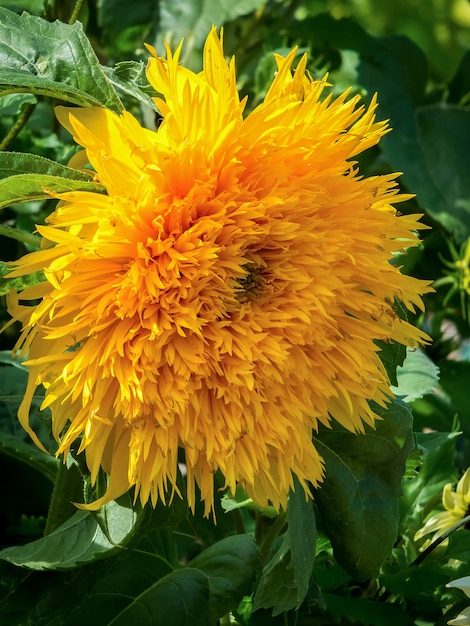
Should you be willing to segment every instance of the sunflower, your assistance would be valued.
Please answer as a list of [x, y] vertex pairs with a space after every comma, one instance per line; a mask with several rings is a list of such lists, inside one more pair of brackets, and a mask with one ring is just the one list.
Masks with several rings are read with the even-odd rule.
[[142, 503], [164, 501], [176, 490], [179, 448], [184, 451], [189, 505], [194, 508], [197, 484], [208, 515], [214, 504], [214, 473], [220, 470], [231, 493], [241, 484], [257, 504], [284, 507], [295, 474], [305, 491], [322, 481], [324, 464], [312, 442], [312, 432], [334, 420], [356, 433], [377, 420], [370, 400], [384, 407], [391, 395], [377, 340], [417, 346], [425, 336], [397, 315], [394, 304], [399, 299], [409, 309], [422, 308], [421, 295], [429, 290], [427, 283], [401, 274], [393, 260], [395, 253], [418, 243], [419, 216], [399, 215], [392, 205], [410, 197], [398, 193], [396, 175], [361, 177], [354, 157], [377, 143], [388, 130], [385, 122], [375, 122], [376, 100], [364, 108], [356, 96], [322, 97], [327, 81], [311, 79], [304, 55], [293, 71], [296, 48], [284, 58], [276, 54], [277, 72], [263, 102], [246, 116], [237, 90], [234, 59], [225, 61], [221, 37], [214, 28], [205, 42], [202, 72], [196, 74], [179, 65], [181, 46], [161, 59], [152, 48], [146, 76], [161, 97], [155, 101], [164, 119], [156, 131], [143, 128], [128, 111], [119, 116], [103, 108], [57, 108], [57, 117], [81, 146], [106, 193], [65, 192], [46, 225], [37, 227], [45, 245], [16, 262], [12, 277], [44, 269], [45, 281], [9, 297], [9, 312], [24, 327], [15, 352], [28, 355], [29, 381], [18, 419], [40, 446], [27, 420], [35, 388], [43, 385], [59, 455], [66, 455], [77, 439], [94, 482], [101, 467], [109, 476], [106, 494], [86, 506], [92, 510], [134, 487]]

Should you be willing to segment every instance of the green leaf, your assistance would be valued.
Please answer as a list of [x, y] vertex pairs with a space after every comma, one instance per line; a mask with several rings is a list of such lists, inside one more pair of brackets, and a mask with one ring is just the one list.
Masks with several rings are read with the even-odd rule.
[[90, 183], [93, 176], [93, 172], [86, 172], [65, 166], [46, 158], [33, 154], [13, 152], [0, 152], [0, 179], [25, 174], [34, 174], [51, 176]]
[[467, 150], [470, 139], [470, 111], [456, 106], [440, 104], [429, 104], [424, 97], [427, 78], [427, 61], [422, 51], [406, 37], [391, 37], [376, 41], [362, 50], [359, 68], [359, 82], [372, 94], [378, 91], [380, 118], [389, 118], [393, 131], [381, 140], [382, 150], [393, 168], [404, 173], [401, 180], [417, 197], [419, 204], [461, 242], [470, 235], [470, 181], [466, 167]]
[[287, 514], [289, 543], [291, 555], [291, 562], [294, 572], [294, 579], [297, 589], [297, 603], [296, 608], [298, 608], [306, 597], [315, 560], [316, 538], [316, 521], [312, 500], [305, 497], [304, 491], [299, 483], [295, 479], [295, 491], [289, 495]]
[[172, 572], [160, 580], [136, 598], [109, 623], [109, 626], [128, 626], [134, 624], [141, 626], [203, 626], [216, 625], [213, 621], [209, 619], [209, 607], [210, 587], [208, 577], [198, 569], [188, 567]]
[[71, 518], [50, 534], [38, 540], [22, 546], [6, 548], [0, 552], [0, 558], [19, 566], [34, 570], [68, 570], [119, 551], [122, 544], [129, 540], [136, 522], [137, 514], [132, 507], [129, 495], [121, 497], [118, 501], [113, 501], [103, 507], [110, 541], [102, 529], [95, 516], [91, 512], [80, 510]]
[[297, 607], [297, 584], [294, 578], [294, 569], [291, 562], [290, 545], [290, 541], [288, 535], [284, 534], [276, 543], [268, 561], [263, 570], [254, 598], [253, 610], [266, 609], [272, 609], [272, 613], [273, 617]]
[[201, 570], [209, 578], [210, 592], [210, 609], [211, 617], [215, 619], [228, 613], [231, 609], [235, 609], [245, 595], [250, 595], [257, 572], [260, 567], [260, 557], [258, 548], [252, 537], [248, 535], [236, 535], [222, 539], [205, 550], [189, 563], [189, 567]]
[[65, 166], [40, 156], [29, 154], [10, 152], [0, 152], [0, 209], [14, 203], [39, 199], [51, 199], [50, 192], [59, 193], [70, 191], [82, 191], [101, 192], [105, 189], [93, 180], [93, 172], [88, 173]]
[[51, 455], [47, 455], [34, 445], [6, 432], [0, 432], [0, 452], [18, 460], [30, 466], [42, 474], [52, 482], [54, 482], [59, 462], [57, 458]]
[[24, 174], [0, 179], [0, 209], [13, 204], [26, 201], [40, 199], [51, 199], [51, 193], [63, 193], [71, 191], [82, 191], [97, 192], [103, 188], [92, 181], [88, 182], [39, 174]]
[[[12, 267], [0, 261], [0, 295], [5, 295], [12, 289], [19, 291], [29, 286], [36, 284], [45, 280], [43, 272], [36, 272], [16, 278], [9, 279], [5, 277], [12, 271]], [[0, 359], [0, 362], [6, 363], [3, 359]], [[41, 241], [38, 237], [38, 243]]]
[[192, 42], [195, 48], [201, 49], [206, 38], [210, 31], [213, 24], [221, 27], [228, 21], [256, 10], [265, 3], [265, 0], [241, 0], [237, 2], [230, 0], [219, 0], [215, 2], [208, 0], [160, 0], [160, 7], [159, 34], [161, 39], [169, 38], [171, 45], [178, 44], [184, 36]]
[[103, 67], [102, 69], [109, 80], [118, 91], [137, 100], [157, 112], [157, 109], [150, 95], [157, 95], [148, 82], [146, 77], [145, 70], [146, 66], [143, 62], [129, 61], [124, 61], [117, 64], [112, 68]]
[[316, 523], [312, 500], [305, 497], [305, 493], [300, 484], [295, 479], [295, 490], [289, 494], [287, 513], [288, 528], [286, 533], [278, 539], [263, 570], [254, 598], [254, 610], [263, 609], [272, 609], [272, 616], [294, 609], [298, 609], [307, 595], [315, 559], [316, 537]]
[[158, 3], [153, 0], [140, 0], [132, 6], [132, 11], [129, 11], [129, 4], [128, 0], [97, 0], [97, 10], [99, 23], [108, 37], [117, 35], [126, 29], [151, 23], [157, 19], [158, 15]]
[[457, 479], [458, 474], [455, 465], [455, 450], [458, 433], [416, 433], [415, 437], [418, 444], [424, 452], [424, 457], [419, 469], [413, 478], [407, 478], [403, 483], [404, 493], [401, 499], [402, 517], [401, 524], [403, 531], [412, 538], [416, 532], [424, 523], [424, 519], [430, 510], [430, 503], [440, 504], [442, 491], [445, 484]]
[[397, 372], [397, 386], [390, 387], [396, 396], [402, 397], [405, 402], [410, 402], [432, 392], [439, 380], [439, 369], [433, 362], [423, 351], [414, 349], [408, 349], [406, 358], [402, 367], [398, 367]]
[[385, 342], [377, 340], [375, 342], [380, 348], [379, 356], [387, 372], [390, 382], [394, 385], [398, 385], [397, 374], [397, 368], [403, 364], [406, 356], [406, 347], [403, 345], [396, 342]]
[[[408, 613], [405, 607], [394, 604], [371, 600], [359, 597], [351, 597], [328, 593], [324, 593], [323, 596], [327, 604], [328, 613], [337, 619], [334, 623], [360, 624], [362, 626], [397, 626], [398, 624], [409, 625]], [[345, 618], [345, 622], [340, 622], [341, 618]]]
[[58, 21], [51, 23], [43, 19], [25, 13], [18, 15], [0, 7], [0, 94], [27, 92], [64, 100], [82, 106], [104, 106], [118, 113], [123, 110], [123, 106], [113, 87], [106, 77], [102, 69], [82, 26], [79, 22], [69, 25]]
[[406, 458], [413, 444], [411, 425], [411, 413], [405, 404], [395, 401], [386, 408], [374, 407], [383, 420], [376, 422], [375, 430], [368, 428], [365, 434], [358, 435], [339, 429], [330, 431], [322, 430], [314, 440], [315, 446], [324, 459], [327, 470], [324, 484], [315, 492], [315, 501], [319, 514], [319, 522], [326, 535], [330, 538], [337, 562], [353, 577], [360, 580], [376, 576], [383, 561], [390, 553], [397, 536], [398, 520], [398, 498], [401, 492], [401, 481], [405, 468]]

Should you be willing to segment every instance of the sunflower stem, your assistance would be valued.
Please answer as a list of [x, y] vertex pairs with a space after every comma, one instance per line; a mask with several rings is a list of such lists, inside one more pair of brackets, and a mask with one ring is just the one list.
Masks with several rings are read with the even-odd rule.
[[261, 541], [259, 548], [260, 548], [261, 560], [263, 565], [265, 564], [269, 556], [270, 551], [273, 544], [275, 540], [278, 536], [286, 524], [286, 520], [287, 516], [285, 512], [279, 514]]
[[65, 463], [60, 463], [57, 472], [45, 527], [44, 536], [48, 535], [69, 519], [77, 510], [72, 502], [81, 500], [83, 487], [81, 474], [77, 466], [73, 465], [68, 469]]
[[71, 25], [72, 24], [77, 21], [84, 3], [84, 0], [77, 0], [71, 15], [68, 23]]
[[238, 533], [236, 534], [245, 534], [246, 532], [244, 521], [240, 509], [235, 509], [232, 511], [232, 515], [236, 532]]
[[36, 107], [37, 103], [27, 103], [24, 107], [21, 113], [12, 127], [0, 144], [0, 151], [4, 151], [8, 147], [21, 131], [26, 124], [33, 112]]
[[28, 244], [35, 246], [36, 248], [40, 248], [41, 238], [35, 235], [4, 225], [0, 224], [0, 235]]

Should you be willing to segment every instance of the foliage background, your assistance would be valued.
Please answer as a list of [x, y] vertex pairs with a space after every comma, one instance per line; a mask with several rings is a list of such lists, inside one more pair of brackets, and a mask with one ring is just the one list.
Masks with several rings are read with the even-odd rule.
[[[55, 119], [52, 107], [63, 101], [87, 106], [97, 101], [118, 111], [123, 105], [149, 126], [156, 124], [144, 72], [146, 57], [143, 41], [162, 49], [165, 37], [174, 46], [185, 36], [184, 63], [193, 69], [200, 68], [202, 44], [212, 24], [224, 26], [226, 54], [236, 54], [240, 90], [250, 96], [250, 107], [261, 101], [274, 73], [273, 51], [284, 51], [295, 45], [309, 54], [311, 73], [318, 78], [328, 70], [336, 93], [349, 87], [367, 99], [379, 92], [378, 118], [389, 118], [394, 131], [360, 159], [364, 174], [403, 171], [402, 186], [417, 195], [403, 210], [424, 213], [423, 221], [433, 228], [422, 233], [423, 245], [400, 260], [408, 273], [435, 281], [436, 292], [426, 297], [427, 315], [417, 320], [434, 339], [425, 352], [409, 353], [395, 380], [395, 370], [405, 356], [396, 347], [384, 350], [384, 361], [402, 399], [392, 404], [375, 431], [357, 437], [338, 430], [319, 433], [316, 444], [327, 463], [328, 478], [312, 502], [292, 493], [287, 513], [259, 510], [240, 493], [235, 499], [222, 498], [217, 507], [217, 526], [197, 512], [189, 516], [184, 500], [154, 511], [133, 509], [129, 495], [108, 506], [97, 515], [66, 509], [56, 531], [43, 537], [58, 462], [36, 450], [18, 425], [15, 415], [25, 387], [26, 372], [9, 354], [19, 329], [10, 326], [0, 337], [0, 470], [3, 475], [0, 538], [0, 622], [14, 625], [105, 624], [210, 625], [218, 622], [254, 626], [269, 624], [367, 624], [380, 626], [444, 624], [469, 602], [461, 592], [444, 587], [450, 580], [470, 574], [470, 531], [463, 527], [423, 560], [413, 536], [430, 514], [439, 510], [443, 485], [454, 482], [470, 464], [470, 343], [467, 241], [470, 235], [470, 3], [465, 0], [318, 0], [241, 0], [91, 0], [82, 3], [69, 0], [3, 1], [0, 17], [0, 149], [0, 195], [2, 236], [1, 261], [14, 260], [35, 246], [34, 224], [42, 223], [54, 206], [41, 191], [44, 181], [78, 189], [85, 184], [77, 174], [38, 158], [43, 156], [65, 167], [76, 148]], [[33, 419], [48, 442], [48, 417], [38, 410], [42, 399], [36, 398]], [[71, 460], [66, 480], [80, 475]], [[78, 54], [64, 58], [64, 41]], [[0, 292], [3, 296], [12, 284], [2, 278]], [[0, 325], [9, 319], [2, 304]], [[84, 27], [64, 26], [78, 18]], [[20, 133], [11, 130], [23, 122]]]

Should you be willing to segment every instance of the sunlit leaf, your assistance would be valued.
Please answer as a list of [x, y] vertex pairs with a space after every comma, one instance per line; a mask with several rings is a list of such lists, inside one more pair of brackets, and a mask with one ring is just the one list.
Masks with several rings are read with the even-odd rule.
[[94, 173], [77, 170], [73, 168], [65, 166], [46, 158], [34, 154], [15, 152], [0, 152], [0, 179], [25, 174], [33, 174], [70, 179], [74, 181], [91, 182]]
[[410, 402], [432, 392], [438, 381], [439, 377], [439, 369], [422, 350], [409, 349], [403, 366], [397, 368], [397, 377], [398, 385], [391, 388], [395, 395], [402, 397], [405, 402]]
[[71, 25], [56, 21], [51, 23], [41, 18], [24, 13], [19, 15], [0, 7], [0, 94], [27, 92], [51, 97], [83, 106], [104, 106], [116, 112], [122, 111], [123, 107], [113, 87], [104, 74], [94, 51], [79, 22]]

